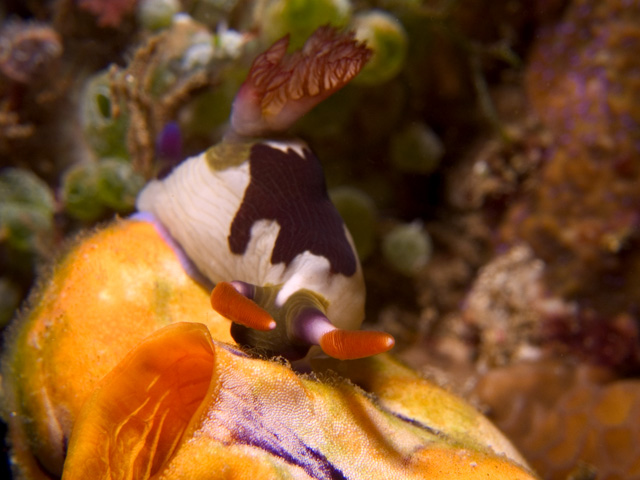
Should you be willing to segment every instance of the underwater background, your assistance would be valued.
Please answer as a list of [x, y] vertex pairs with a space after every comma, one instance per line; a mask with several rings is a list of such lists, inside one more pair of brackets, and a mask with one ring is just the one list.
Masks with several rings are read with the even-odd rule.
[[255, 56], [287, 33], [292, 49], [299, 48], [315, 29], [327, 24], [350, 29], [373, 50], [373, 57], [355, 80], [305, 116], [292, 131], [311, 145], [323, 165], [330, 195], [354, 238], [367, 285], [366, 326], [394, 334], [396, 355], [413, 368], [471, 402], [505, 433], [542, 479], [634, 479], [640, 474], [640, 182], [640, 0], [34, 0], [4, 0], [0, 7], [0, 317], [3, 329], [14, 318], [37, 279], [80, 233], [133, 212], [137, 194], [149, 180], [166, 175], [178, 163], [218, 142], [226, 129], [232, 101]]

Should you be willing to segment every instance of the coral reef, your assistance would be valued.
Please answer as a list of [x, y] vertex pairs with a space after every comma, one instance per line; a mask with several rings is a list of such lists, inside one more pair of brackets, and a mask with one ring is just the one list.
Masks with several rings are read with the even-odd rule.
[[482, 268], [465, 300], [464, 316], [479, 329], [479, 352], [483, 362], [493, 365], [502, 365], [511, 363], [516, 359], [529, 357], [536, 354], [542, 343], [541, 326], [543, 319], [562, 312], [563, 305], [559, 301], [555, 303], [545, 297], [545, 289], [542, 277], [544, 268], [543, 262], [535, 257], [530, 249], [524, 245], [520, 245], [499, 256]]
[[[640, 367], [638, 228], [640, 224], [638, 69], [640, 3], [636, 0], [549, 0], [496, 2], [489, 0], [100, 0], [8, 1], [0, 9], [0, 325], [14, 317], [33, 327], [28, 307], [42, 300], [46, 288], [35, 280], [73, 263], [68, 251], [90, 254], [79, 246], [109, 232], [79, 233], [133, 211], [136, 195], [151, 179], [169, 176], [179, 163], [219, 142], [228, 131], [233, 99], [257, 54], [288, 33], [290, 50], [300, 47], [316, 28], [327, 23], [352, 29], [373, 50], [364, 74], [313, 109], [290, 131], [313, 147], [325, 171], [328, 190], [353, 237], [367, 290], [364, 328], [388, 331], [396, 340], [395, 352], [419, 371], [479, 403], [531, 461], [542, 478], [633, 478], [638, 475], [631, 440], [637, 439], [637, 377]], [[163, 312], [162, 321], [128, 338], [109, 364], [98, 354], [86, 374], [97, 382], [146, 336], [179, 317], [173, 297], [174, 289], [187, 288], [186, 297], [207, 306], [187, 314], [205, 317], [214, 339], [232, 343], [227, 322], [217, 324], [206, 294], [170, 260], [162, 268], [183, 287], [145, 283], [157, 275], [142, 264], [137, 293], [158, 300], [151, 306], [139, 297], [139, 308]], [[26, 442], [27, 432], [14, 429], [15, 458], [38, 473], [43, 467], [61, 470], [60, 450], [69, 435], [37, 426], [39, 441]], [[339, 373], [373, 396], [384, 390], [370, 385], [388, 365], [385, 360], [372, 369]], [[57, 424], [68, 427], [69, 414], [25, 402], [26, 416], [55, 411]], [[416, 249], [388, 245], [396, 228], [405, 229]], [[278, 88], [292, 67], [287, 62], [268, 82], [272, 92], [292, 93]], [[48, 391], [75, 416], [81, 409], [55, 387]], [[31, 335], [49, 348], [47, 330], [63, 326], [43, 323]], [[292, 103], [273, 118], [296, 117], [307, 105]], [[17, 360], [4, 380], [34, 371]], [[107, 316], [96, 298], [81, 308]], [[152, 234], [140, 258], [160, 247]], [[6, 339], [22, 338], [15, 327], [3, 330]], [[87, 339], [67, 337], [72, 351]], [[318, 366], [319, 380], [337, 377]], [[306, 394], [319, 386], [302, 380]], [[345, 367], [335, 361], [328, 368], [338, 372]], [[104, 392], [94, 405], [111, 401]], [[31, 289], [33, 300], [18, 307]], [[182, 459], [202, 458], [185, 450]], [[72, 362], [61, 351], [59, 364]], [[275, 53], [285, 55], [284, 39]], [[593, 377], [593, 364], [605, 370]], [[89, 389], [70, 380], [70, 388]], [[399, 392], [396, 382], [385, 392]], [[524, 426], [536, 433], [527, 438]]]
[[[565, 300], [576, 313], [558, 318], [549, 318], [548, 335], [571, 345], [578, 353], [627, 372], [640, 368], [640, 347], [637, 322], [638, 292], [634, 286], [638, 281], [638, 254], [640, 170], [638, 166], [638, 128], [640, 117], [637, 99], [640, 91], [636, 70], [640, 64], [633, 52], [640, 42], [636, 26], [640, 15], [640, 6], [635, 2], [614, 2], [605, 6], [599, 2], [575, 1], [567, 8], [563, 21], [543, 30], [533, 49], [527, 71], [526, 84], [532, 107], [553, 136], [553, 142], [546, 154], [543, 167], [527, 195], [510, 208], [501, 228], [503, 239], [512, 244], [522, 240], [532, 247], [536, 256], [545, 262], [544, 278], [549, 294]], [[602, 336], [617, 337], [616, 347], [593, 341]]]
[[[527, 173], [520, 192], [507, 192], [513, 201], [500, 221], [497, 240], [503, 252], [483, 267], [466, 300], [464, 315], [479, 335], [480, 355], [484, 366], [508, 365], [482, 374], [475, 393], [489, 408], [489, 415], [515, 442], [545, 478], [636, 478], [639, 474], [635, 444], [639, 435], [632, 420], [639, 390], [636, 378], [620, 380], [619, 376], [637, 376], [640, 358], [637, 285], [638, 279], [638, 148], [638, 59], [633, 53], [638, 43], [639, 3], [577, 0], [566, 6], [561, 20], [541, 27], [526, 68], [525, 85], [531, 108], [546, 130], [544, 141], [536, 149], [539, 168]], [[482, 203], [492, 191], [474, 187], [466, 198]]]

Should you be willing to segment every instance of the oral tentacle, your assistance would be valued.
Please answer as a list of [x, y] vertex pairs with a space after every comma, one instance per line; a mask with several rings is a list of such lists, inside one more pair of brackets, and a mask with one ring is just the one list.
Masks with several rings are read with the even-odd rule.
[[315, 308], [307, 308], [297, 314], [290, 327], [289, 334], [294, 340], [313, 345], [319, 345], [326, 355], [342, 360], [362, 358], [391, 350], [395, 343], [394, 337], [386, 333], [375, 331], [349, 330], [341, 329], [332, 324], [328, 318], [319, 310]]
[[330, 321], [323, 312], [316, 308], [305, 308], [296, 314], [295, 318], [291, 319], [287, 334], [292, 340], [310, 345], [319, 345], [322, 337], [329, 332], [338, 329]]
[[[219, 282], [213, 290], [211, 296], [211, 304], [213, 309], [221, 315], [235, 323], [237, 323], [252, 329], [263, 331], [269, 331], [275, 329], [277, 323], [270, 314], [236, 288], [236, 285], [243, 282], [237, 282], [235, 285], [228, 282]], [[246, 284], [239, 286], [244, 290]]]
[[256, 286], [247, 282], [239, 281], [240, 280], [235, 280], [228, 283], [239, 293], [245, 297], [251, 300], [255, 300], [256, 290]]
[[337, 328], [328, 332], [321, 337], [319, 344], [322, 350], [329, 356], [342, 360], [350, 360], [367, 357], [388, 351], [394, 346], [395, 342], [394, 337], [384, 332], [356, 330], [345, 330]]

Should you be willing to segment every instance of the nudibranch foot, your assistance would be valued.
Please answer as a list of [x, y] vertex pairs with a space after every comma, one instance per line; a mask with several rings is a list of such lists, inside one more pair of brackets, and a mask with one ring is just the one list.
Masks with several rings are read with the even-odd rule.
[[233, 131], [239, 135], [251, 137], [284, 132], [309, 110], [344, 86], [358, 74], [373, 52], [363, 43], [356, 41], [354, 32], [341, 32], [327, 25], [316, 30], [301, 49], [287, 56], [286, 52], [289, 42], [289, 37], [285, 36], [256, 58], [252, 65], [247, 79], [241, 88], [234, 102], [231, 120]]
[[251, 286], [243, 282], [219, 282], [213, 290], [211, 296], [211, 304], [214, 310], [223, 316], [234, 322], [250, 328], [262, 331], [268, 331], [272, 330], [276, 327], [276, 323], [271, 315], [252, 300], [252, 291], [248, 288], [242, 288]]

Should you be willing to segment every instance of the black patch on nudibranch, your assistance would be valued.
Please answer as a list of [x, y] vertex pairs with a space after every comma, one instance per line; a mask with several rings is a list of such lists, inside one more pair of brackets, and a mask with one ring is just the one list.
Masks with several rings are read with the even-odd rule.
[[327, 195], [322, 167], [313, 153], [307, 149], [303, 150], [306, 156], [302, 157], [293, 149], [284, 151], [260, 142], [251, 148], [249, 159], [250, 182], [245, 192], [242, 203], [232, 223], [228, 240], [231, 251], [236, 254], [244, 254], [251, 238], [251, 229], [258, 220], [276, 220], [281, 227], [271, 256], [271, 264], [285, 263], [286, 267], [299, 254], [308, 251], [315, 255], [325, 257], [331, 265], [331, 272], [351, 276], [355, 273], [357, 266], [356, 257], [346, 237], [342, 219]]

